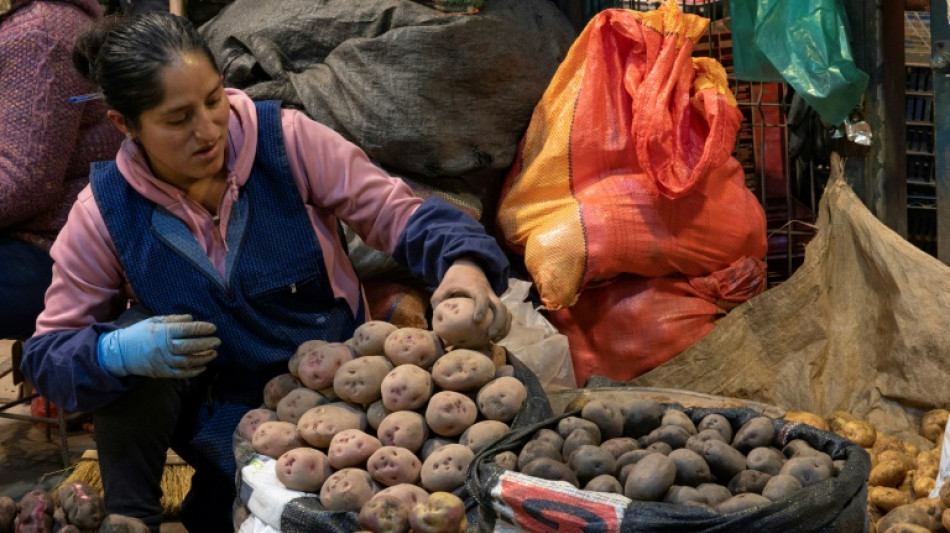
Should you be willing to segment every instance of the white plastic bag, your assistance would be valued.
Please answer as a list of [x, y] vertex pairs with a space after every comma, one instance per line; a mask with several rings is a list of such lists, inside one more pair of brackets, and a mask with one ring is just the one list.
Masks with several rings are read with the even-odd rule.
[[938, 474], [935, 485], [929, 496], [931, 498], [939, 498], [940, 489], [944, 483], [950, 476], [950, 424], [948, 424], [943, 437]]
[[576, 381], [567, 337], [559, 332], [532, 304], [526, 301], [531, 286], [530, 282], [511, 278], [509, 282], [509, 288], [500, 298], [507, 307], [512, 317], [511, 330], [506, 337], [497, 343], [504, 347], [527, 366], [537, 377], [543, 389], [577, 388]]

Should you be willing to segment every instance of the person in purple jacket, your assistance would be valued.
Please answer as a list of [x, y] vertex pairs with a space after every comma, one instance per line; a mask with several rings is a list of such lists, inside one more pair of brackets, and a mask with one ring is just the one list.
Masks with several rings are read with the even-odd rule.
[[103, 14], [97, 0], [0, 0], [0, 193], [0, 303], [0, 338], [26, 338], [32, 335], [37, 317], [43, 308], [44, 294], [51, 281], [52, 265], [49, 249], [80, 190], [88, 183], [90, 162], [112, 158], [122, 138], [105, 117], [106, 107], [101, 101], [70, 104], [69, 97], [94, 91], [93, 86], [75, 71], [70, 60], [75, 38]]
[[64, 409], [92, 411], [107, 511], [141, 518], [157, 533], [161, 519], [160, 482], [167, 448], [171, 447], [195, 468], [191, 491], [184, 502], [181, 519], [189, 532], [231, 531], [236, 472], [231, 440], [238, 422], [247, 411], [261, 406], [264, 385], [272, 377], [287, 372], [287, 362], [297, 347], [307, 340], [346, 341], [367, 317], [359, 282], [339, 238], [338, 221], [345, 221], [370, 245], [387, 252], [434, 288], [432, 304], [457, 294], [475, 299], [477, 321], [493, 310], [492, 334], [506, 335], [507, 311], [497, 296], [507, 288], [508, 262], [495, 240], [474, 219], [439, 199], [417, 199], [403, 182], [375, 167], [361, 150], [330, 129], [276, 102], [255, 102], [239, 90], [225, 88], [211, 51], [189, 21], [161, 11], [127, 19], [108, 19], [78, 40], [73, 56], [77, 68], [100, 86], [112, 123], [127, 136], [114, 160], [96, 164], [52, 249], [53, 277], [35, 335], [26, 342], [22, 370], [38, 390]]

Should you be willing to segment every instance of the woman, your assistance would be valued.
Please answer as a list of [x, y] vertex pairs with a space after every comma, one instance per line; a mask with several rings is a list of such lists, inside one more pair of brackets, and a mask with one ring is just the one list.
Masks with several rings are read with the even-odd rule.
[[75, 71], [70, 60], [72, 46], [78, 36], [103, 14], [97, 0], [18, 0], [0, 1], [0, 177], [0, 303], [0, 338], [27, 338], [33, 333], [36, 320], [43, 307], [44, 294], [50, 283], [52, 263], [49, 249], [79, 192], [88, 182], [89, 164], [94, 161], [112, 158], [122, 138], [105, 117], [105, 107], [101, 101], [70, 104], [69, 97], [94, 91], [92, 85]]
[[[111, 121], [127, 137], [114, 161], [96, 165], [53, 249], [54, 277], [34, 336], [26, 344], [22, 370], [42, 393], [67, 410], [92, 410], [108, 511], [142, 518], [156, 532], [160, 523], [159, 481], [169, 445], [196, 468], [191, 491], [183, 504], [182, 523], [192, 532], [230, 531], [236, 472], [230, 440], [241, 415], [262, 403], [263, 386], [270, 377], [287, 372], [287, 360], [299, 344], [310, 339], [345, 341], [366, 317], [359, 284], [338, 237], [338, 219], [346, 222], [370, 244], [385, 251], [435, 287], [433, 304], [458, 293], [475, 298], [479, 321], [490, 308], [495, 312], [494, 333], [502, 336], [507, 314], [497, 295], [506, 288], [508, 263], [494, 240], [471, 218], [438, 199], [420, 200], [400, 181], [378, 170], [357, 147], [297, 111], [280, 109], [276, 102], [255, 103], [239, 90], [225, 89], [211, 53], [189, 21], [167, 13], [153, 12], [122, 22], [111, 21], [84, 36], [76, 45], [75, 65], [101, 87]], [[119, 316], [131, 299], [152, 317], [125, 327], [132, 310]]]

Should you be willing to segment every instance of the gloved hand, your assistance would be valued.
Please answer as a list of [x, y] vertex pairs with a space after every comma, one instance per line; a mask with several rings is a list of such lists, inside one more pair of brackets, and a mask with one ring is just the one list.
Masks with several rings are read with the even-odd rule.
[[159, 378], [189, 378], [200, 374], [217, 355], [216, 349], [220, 344], [220, 339], [212, 336], [216, 330], [215, 325], [208, 322], [194, 321], [192, 315], [168, 315], [149, 318], [128, 327], [101, 335], [98, 342], [97, 355], [100, 366], [113, 375], [119, 377], [135, 375]]
[[473, 261], [466, 259], [458, 259], [448, 268], [439, 285], [431, 297], [430, 301], [433, 308], [446, 299], [462, 296], [470, 298], [474, 301], [473, 321], [477, 324], [483, 321], [490, 308], [493, 314], [493, 319], [488, 329], [489, 336], [493, 341], [497, 341], [505, 337], [510, 330], [511, 320], [507, 307], [495, 293], [481, 268]]

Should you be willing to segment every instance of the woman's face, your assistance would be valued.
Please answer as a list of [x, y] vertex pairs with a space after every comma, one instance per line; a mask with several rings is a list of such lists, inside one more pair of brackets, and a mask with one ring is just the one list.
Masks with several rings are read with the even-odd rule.
[[153, 171], [159, 178], [187, 190], [196, 182], [216, 176], [224, 168], [230, 108], [221, 77], [205, 57], [197, 53], [188, 53], [162, 70], [161, 76], [164, 98], [158, 105], [142, 113], [139, 122], [139, 129], [133, 133], [146, 153]]

